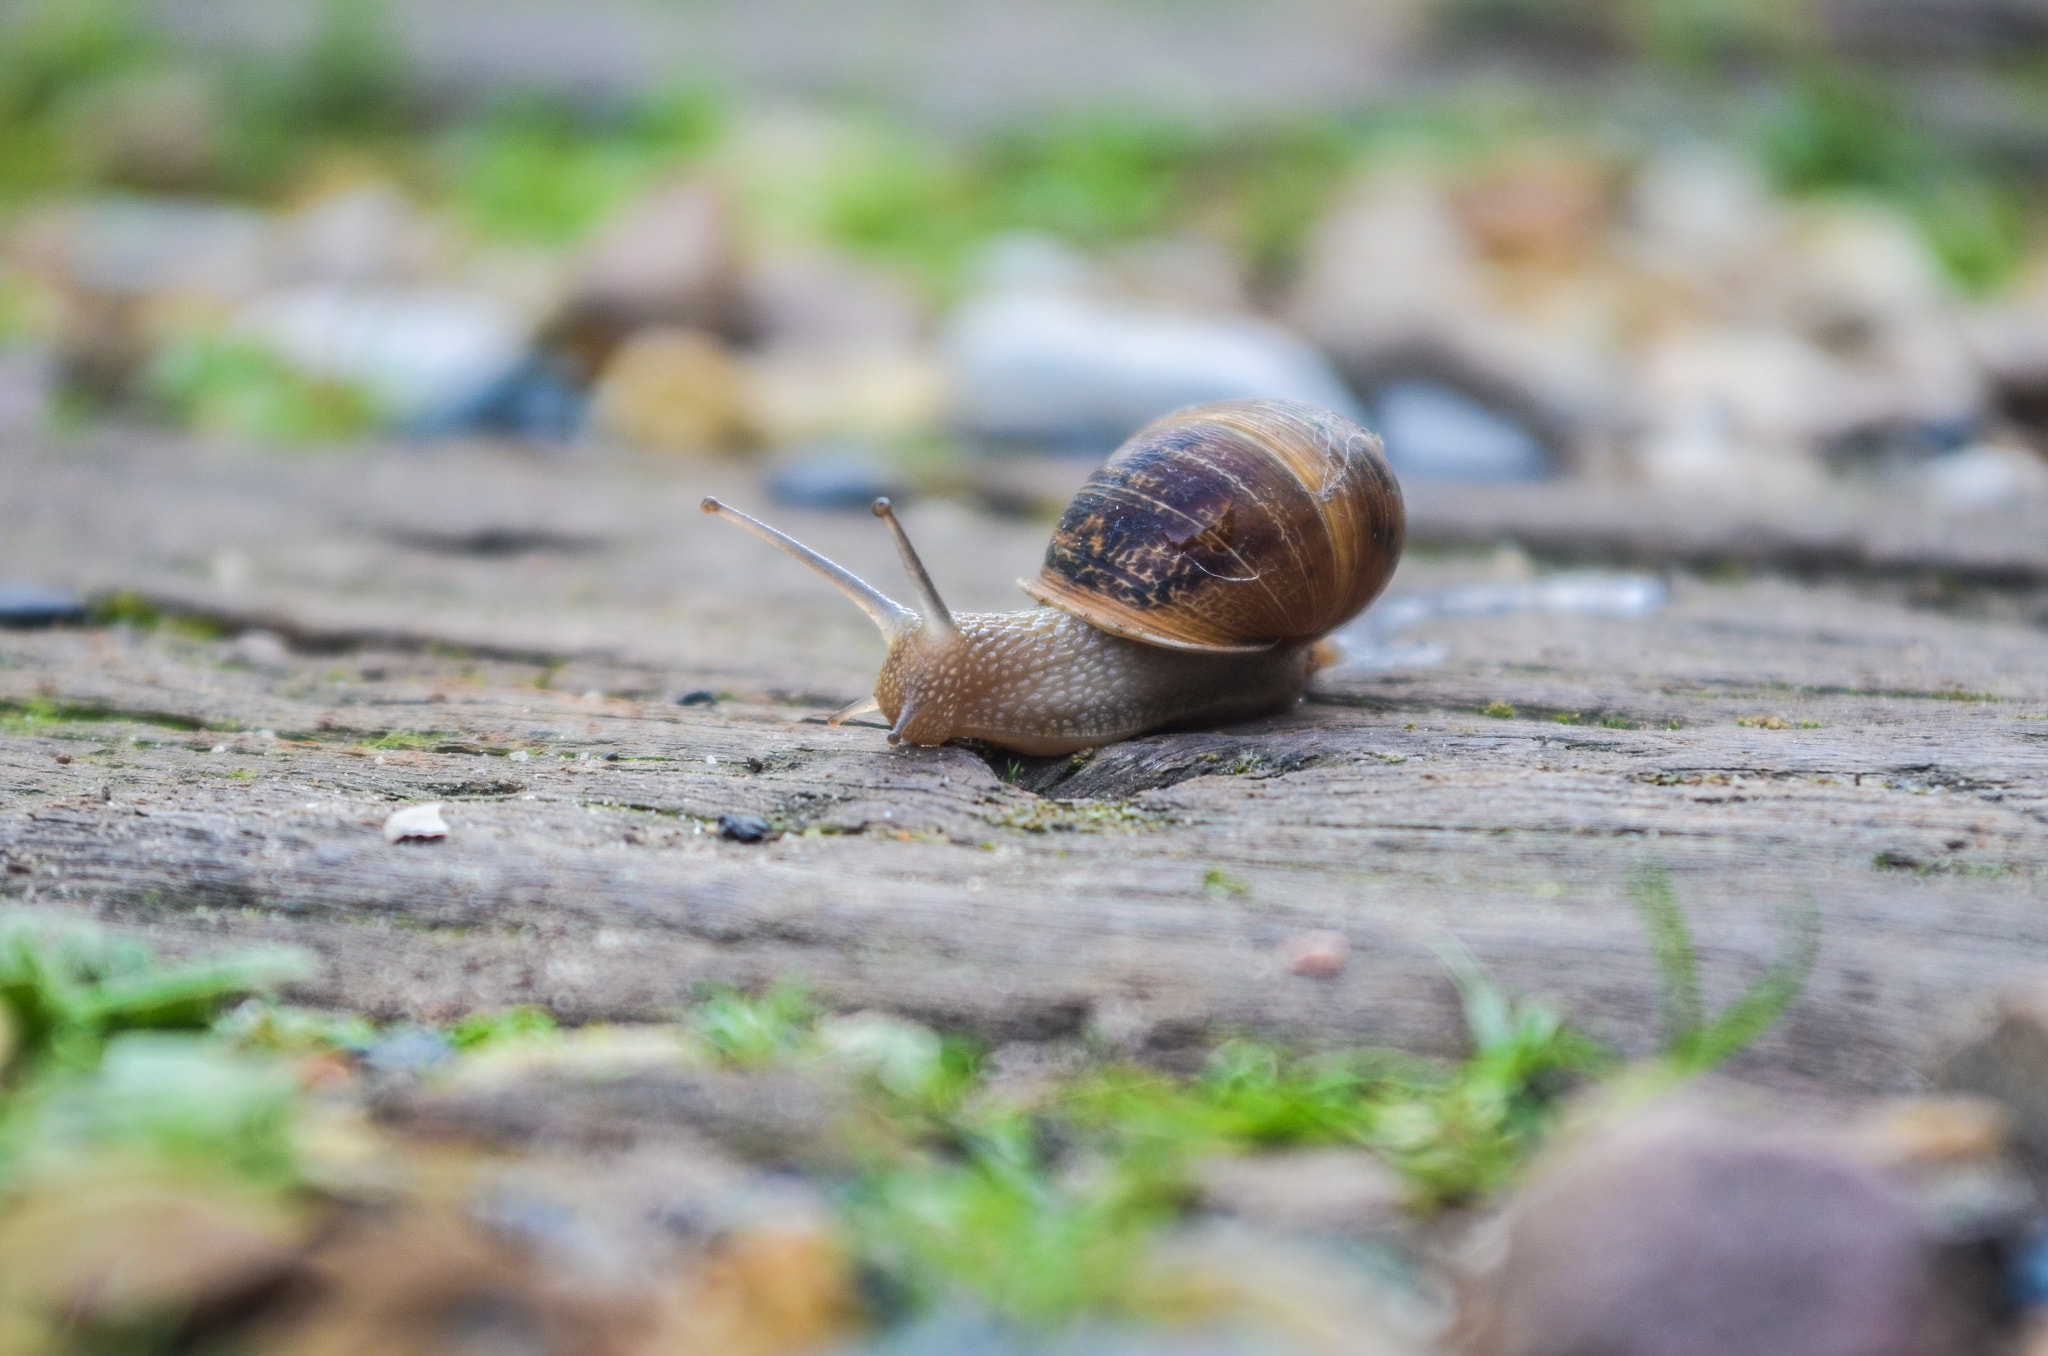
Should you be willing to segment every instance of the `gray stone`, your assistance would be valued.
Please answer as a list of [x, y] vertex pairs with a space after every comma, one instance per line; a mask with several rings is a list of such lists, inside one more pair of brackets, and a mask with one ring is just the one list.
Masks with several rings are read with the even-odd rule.
[[854, 451], [829, 449], [773, 467], [767, 473], [767, 489], [777, 503], [796, 508], [866, 510], [876, 497], [901, 495], [900, 478], [885, 466]]
[[394, 420], [407, 425], [438, 426], [471, 407], [523, 365], [529, 344], [529, 326], [516, 310], [488, 293], [454, 287], [317, 284], [274, 291], [253, 300], [238, 316], [233, 327], [238, 334], [268, 344], [293, 366], [315, 377], [361, 386]]
[[661, 185], [622, 212], [598, 236], [580, 262], [568, 300], [549, 327], [550, 339], [570, 357], [583, 380], [594, 378], [614, 350], [633, 331], [653, 324], [727, 334], [734, 326], [737, 294], [730, 217], [723, 196], [707, 182], [684, 177]]
[[2011, 1116], [2014, 1138], [2021, 1149], [2039, 1162], [2048, 1162], [2048, 978], [2013, 987], [1998, 999], [1986, 1025], [1949, 1054], [1937, 1071], [1937, 1080], [1943, 1088], [1984, 1096], [2004, 1107]]
[[87, 614], [82, 600], [70, 591], [23, 584], [0, 584], [0, 628], [31, 628], [83, 621]]
[[1307, 343], [1278, 326], [1248, 318], [1224, 318], [1097, 300], [1048, 288], [1019, 287], [971, 299], [953, 316], [943, 344], [954, 387], [956, 419], [966, 431], [983, 437], [1108, 451], [1150, 419], [1195, 404], [1244, 396], [1297, 399], [1359, 418], [1356, 402], [1323, 357]]
[[1555, 469], [1540, 440], [1514, 419], [1447, 386], [1411, 380], [1389, 384], [1371, 398], [1374, 426], [1383, 439], [1389, 462], [1398, 475], [1405, 479], [1465, 480], [1511, 482], [1545, 479]]
[[1820, 1141], [1664, 1112], [1597, 1134], [1553, 1162], [1522, 1191], [1506, 1222], [1506, 1250], [1497, 1267], [1474, 1287], [1460, 1322], [1463, 1347], [1475, 1356], [1583, 1356], [1600, 1352], [1641, 1356], [1929, 1356], [1966, 1350], [1937, 1278], [1935, 1250], [1911, 1204], [1885, 1177]]

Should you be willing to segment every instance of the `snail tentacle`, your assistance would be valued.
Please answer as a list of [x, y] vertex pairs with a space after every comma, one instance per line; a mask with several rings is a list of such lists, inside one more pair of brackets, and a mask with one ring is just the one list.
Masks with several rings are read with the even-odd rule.
[[896, 602], [837, 563], [763, 522], [708, 496], [701, 501], [701, 511], [735, 522], [808, 566], [830, 582], [865, 611], [892, 644], [917, 626], [920, 617], [917, 612]]
[[881, 712], [880, 704], [872, 694], [849, 703], [828, 716], [825, 722], [827, 726], [836, 727], [853, 718]]
[[884, 521], [897, 547], [919, 603], [918, 610], [925, 629], [940, 635], [954, 635], [958, 633], [953, 618], [939, 594], [919, 556], [893, 511], [891, 501], [886, 497], [878, 497], [873, 501], [872, 512]]

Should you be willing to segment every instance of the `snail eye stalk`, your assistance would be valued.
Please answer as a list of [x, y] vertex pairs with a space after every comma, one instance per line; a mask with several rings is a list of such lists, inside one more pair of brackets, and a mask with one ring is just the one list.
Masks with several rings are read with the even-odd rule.
[[919, 613], [896, 602], [843, 567], [778, 530], [711, 497], [705, 497], [700, 506], [703, 511], [732, 521], [805, 564], [832, 584], [867, 613], [891, 643], [914, 628], [919, 620]]

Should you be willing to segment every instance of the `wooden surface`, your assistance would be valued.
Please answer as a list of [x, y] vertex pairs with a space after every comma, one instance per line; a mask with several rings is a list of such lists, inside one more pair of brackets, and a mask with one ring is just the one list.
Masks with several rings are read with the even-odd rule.
[[[1448, 1053], [1463, 1037], [1436, 945], [1455, 936], [1515, 991], [1549, 997], [1623, 1050], [1655, 1044], [1655, 984], [1628, 889], [1645, 869], [1667, 869], [1698, 934], [1710, 1000], [1735, 993], [1779, 948], [1786, 911], [1816, 906], [1823, 926], [1818, 969], [1790, 1018], [1736, 1067], [1745, 1079], [1831, 1094], [1906, 1089], [1975, 996], [2048, 959], [2048, 646], [2033, 590], [2048, 522], [1918, 520], [1899, 506], [1828, 508], [1832, 539], [1919, 544], [1877, 562], [1840, 553], [1805, 583], [1741, 565], [1788, 565], [1744, 546], [1801, 530], [1692, 506], [1542, 492], [1414, 496], [1423, 541], [1525, 540], [1561, 555], [1627, 525], [1633, 562], [1714, 561], [1714, 582], [1676, 573], [1668, 606], [1644, 618], [1520, 615], [1428, 622], [1401, 637], [1443, 647], [1435, 667], [1326, 674], [1296, 712], [1244, 726], [1134, 740], [1071, 766], [886, 746], [881, 731], [816, 723], [870, 686], [882, 645], [863, 616], [800, 569], [693, 506], [708, 491], [763, 514], [892, 591], [901, 573], [872, 518], [772, 510], [744, 467], [448, 448], [266, 459], [112, 436], [0, 453], [0, 579], [142, 594], [225, 627], [219, 640], [173, 625], [0, 633], [0, 890], [10, 905], [92, 913], [184, 953], [267, 939], [312, 946], [328, 963], [309, 1000], [440, 1020], [474, 1007], [540, 1001], [575, 1019], [659, 1016], [705, 982], [800, 977], [832, 1004], [882, 1006], [1001, 1039], [1082, 1035], [1165, 1056], [1233, 1028], [1319, 1044], [1379, 1042]], [[1035, 569], [1048, 528], [931, 500], [904, 515], [952, 606], [1021, 606], [1011, 580]], [[1413, 552], [1391, 591], [1409, 595], [1528, 572], [1516, 552]], [[378, 828], [393, 807], [447, 800], [448, 840], [391, 847]], [[1316, 929], [1343, 933], [1349, 960], [1333, 980], [1292, 974], [1288, 947]], [[780, 836], [757, 846], [718, 838], [720, 813], [764, 816]], [[1971, 552], [1999, 563], [1943, 595], [1939, 575]], [[255, 625], [287, 637], [288, 657], [233, 635]]]

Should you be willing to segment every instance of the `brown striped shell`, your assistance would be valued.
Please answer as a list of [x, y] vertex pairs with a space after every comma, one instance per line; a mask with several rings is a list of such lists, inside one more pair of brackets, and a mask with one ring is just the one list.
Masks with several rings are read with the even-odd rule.
[[1215, 652], [1252, 651], [1319, 638], [1356, 616], [1384, 587], [1397, 564], [1406, 531], [1402, 496], [1376, 436], [1341, 416], [1300, 402], [1258, 398], [1193, 407], [1154, 421], [1127, 441], [1075, 496], [1056, 529], [1040, 577], [1019, 583], [1030, 596], [1117, 635], [1169, 648]]

